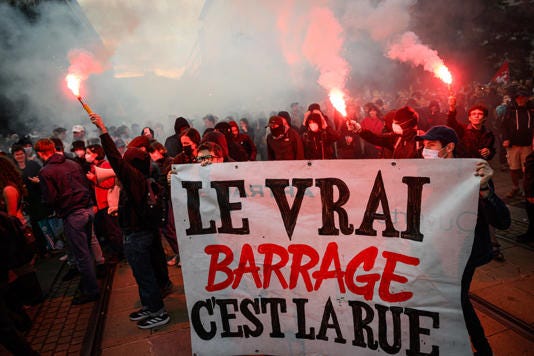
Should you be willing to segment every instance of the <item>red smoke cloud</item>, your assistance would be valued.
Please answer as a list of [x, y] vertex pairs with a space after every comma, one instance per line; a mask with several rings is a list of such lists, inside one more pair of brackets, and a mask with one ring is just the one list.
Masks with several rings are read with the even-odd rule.
[[330, 9], [322, 7], [314, 7], [309, 14], [309, 25], [302, 48], [303, 53], [306, 59], [320, 71], [320, 76], [317, 82], [328, 91], [334, 88], [343, 89], [350, 70], [349, 63], [339, 54], [343, 48], [343, 29]]
[[398, 40], [390, 45], [386, 55], [390, 58], [398, 60], [402, 62], [407, 62], [415, 66], [421, 65], [427, 71], [434, 73], [434, 75], [449, 84], [452, 80], [450, 73], [442, 60], [439, 56], [437, 51], [430, 48], [422, 43], [416, 34], [412, 32], [405, 32]]

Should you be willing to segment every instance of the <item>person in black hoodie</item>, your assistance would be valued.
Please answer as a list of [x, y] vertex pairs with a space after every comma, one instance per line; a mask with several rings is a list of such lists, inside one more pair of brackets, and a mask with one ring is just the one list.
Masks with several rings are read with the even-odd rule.
[[388, 132], [378, 135], [368, 130], [362, 129], [360, 125], [355, 122], [354, 129], [363, 139], [375, 145], [380, 146], [392, 151], [393, 153], [391, 158], [395, 159], [410, 158], [421, 158], [422, 145], [414, 139], [418, 133], [417, 125], [418, 121], [418, 115], [416, 111], [408, 106], [403, 107], [403, 108], [396, 110], [394, 116], [392, 124], [392, 132]]
[[142, 329], [148, 329], [167, 324], [171, 318], [165, 309], [156, 271], [154, 250], [161, 250], [159, 254], [163, 254], [158, 228], [147, 217], [145, 208], [148, 191], [147, 179], [150, 175], [150, 157], [148, 153], [136, 147], [129, 147], [122, 158], [118, 151], [101, 117], [97, 114], [90, 114], [91, 121], [101, 132], [100, 138], [105, 152], [110, 164], [121, 184], [121, 188], [119, 200], [119, 224], [124, 234], [124, 252], [138, 285], [142, 308], [129, 315], [130, 320], [137, 321], [137, 326]]
[[529, 91], [522, 89], [517, 92], [515, 99], [511, 105], [507, 107], [502, 124], [503, 146], [507, 151], [507, 158], [513, 187], [506, 197], [511, 198], [520, 193], [519, 182], [522, 177], [522, 171], [526, 158], [532, 151], [532, 146], [534, 131], [534, 109], [529, 104]]
[[301, 135], [304, 151], [304, 159], [335, 159], [334, 144], [340, 137], [340, 135], [328, 125], [326, 119], [319, 110], [313, 110], [305, 115], [303, 126], [305, 129]]
[[166, 138], [164, 146], [165, 146], [168, 155], [173, 158], [181, 152], [182, 152], [182, 145], [180, 141], [180, 137], [182, 133], [190, 127], [189, 123], [186, 119], [182, 117], [178, 117], [175, 121], [174, 128], [175, 134], [170, 136]]

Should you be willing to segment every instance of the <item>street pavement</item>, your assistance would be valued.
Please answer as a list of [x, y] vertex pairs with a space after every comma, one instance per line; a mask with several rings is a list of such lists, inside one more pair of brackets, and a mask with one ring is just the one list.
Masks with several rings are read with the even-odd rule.
[[[95, 309], [102, 303], [91, 303], [80, 306], [70, 306], [79, 278], [66, 282], [60, 281], [67, 269], [55, 257], [37, 262], [38, 273], [45, 292], [48, 296], [45, 302], [37, 307], [28, 308], [28, 312], [35, 322], [26, 337], [33, 347], [44, 355], [84, 355], [94, 351], [96, 345], [88, 345], [89, 336], [94, 335], [95, 331], [91, 324], [94, 320], [95, 313], [101, 313], [101, 323], [96, 331], [100, 336], [100, 348], [102, 355], [132, 356], [141, 355], [191, 355], [190, 332], [181, 272], [179, 267], [169, 267], [169, 274], [174, 286], [173, 292], [165, 298], [165, 305], [171, 316], [171, 323], [156, 330], [139, 330], [135, 322], [129, 321], [128, 314], [140, 307], [137, 287], [128, 263], [121, 262], [109, 270], [114, 274], [108, 276], [110, 292], [106, 307], [102, 311]], [[522, 207], [523, 198], [517, 197], [510, 199], [505, 199], [512, 213], [512, 226], [507, 231], [496, 231], [505, 257], [505, 262], [493, 261], [477, 270], [471, 289], [471, 293], [486, 300], [528, 324], [531, 330], [534, 325], [534, 260], [533, 245], [518, 244], [513, 238], [526, 231], [527, 224], [525, 211]], [[477, 309], [487, 335], [496, 355], [533, 355], [534, 343], [525, 336], [515, 331], [508, 325], [497, 320], [490, 314]], [[511, 188], [509, 173], [496, 169], [494, 180], [498, 195], [504, 197]], [[0, 356], [8, 353], [0, 347]], [[101, 281], [101, 287], [106, 288], [105, 282]], [[499, 166], [493, 161], [492, 167]]]

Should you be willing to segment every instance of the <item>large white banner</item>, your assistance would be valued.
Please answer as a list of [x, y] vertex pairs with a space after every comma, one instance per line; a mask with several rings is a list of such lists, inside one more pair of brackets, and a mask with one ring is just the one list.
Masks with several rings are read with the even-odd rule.
[[188, 312], [190, 320], [193, 353], [199, 355], [277, 354], [282, 355], [370, 355], [387, 354], [410, 355], [467, 355], [471, 352], [460, 304], [460, 281], [472, 244], [477, 212], [479, 178], [474, 176], [475, 160], [346, 160], [225, 163], [202, 167], [198, 165], [176, 165], [177, 174], [172, 177], [172, 196]]

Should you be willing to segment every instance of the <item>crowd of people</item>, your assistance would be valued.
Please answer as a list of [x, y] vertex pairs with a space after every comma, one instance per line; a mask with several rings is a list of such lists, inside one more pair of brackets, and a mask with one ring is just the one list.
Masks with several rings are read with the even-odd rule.
[[[507, 197], [524, 195], [529, 221], [528, 231], [517, 238], [523, 242], [534, 242], [534, 155], [533, 151], [534, 107], [530, 105], [531, 88], [517, 86], [509, 92], [463, 95], [428, 99], [428, 105], [420, 105], [424, 95], [413, 93], [410, 98], [397, 97], [396, 101], [379, 98], [360, 106], [349, 102], [346, 118], [324, 104], [312, 103], [305, 109], [298, 103], [292, 103], [287, 111], [272, 112], [269, 119], [250, 120], [244, 117], [238, 120], [231, 117], [222, 120], [213, 115], [206, 115], [201, 122], [180, 117], [175, 119], [172, 135], [165, 137], [162, 125], [108, 127], [100, 115], [91, 113], [90, 118], [97, 130], [94, 136], [85, 125], [73, 125], [70, 136], [67, 129], [59, 127], [37, 140], [27, 136], [13, 137], [0, 157], [0, 187], [3, 193], [0, 209], [7, 216], [19, 222], [22, 230], [33, 237], [32, 244], [38, 258], [47, 258], [56, 251], [66, 251], [64, 257], [71, 268], [62, 280], [69, 280], [80, 274], [79, 292], [73, 299], [72, 304], [91, 303], [99, 298], [98, 278], [106, 261], [128, 261], [138, 285], [142, 308], [129, 315], [139, 328], [147, 329], [167, 324], [170, 318], [164, 307], [164, 298], [173, 288], [168, 276], [168, 266], [180, 266], [169, 184], [173, 164], [211, 164], [234, 161], [411, 158], [433, 159], [478, 158], [483, 160], [474, 169], [480, 177], [480, 202], [473, 249], [462, 278], [462, 306], [467, 327], [474, 347], [482, 356], [492, 353], [477, 316], [468, 298], [469, 289], [475, 268], [493, 259], [504, 260], [492, 229], [506, 229], [510, 224], [510, 214], [505, 204], [495, 193], [492, 181], [493, 170], [487, 162], [497, 155], [500, 169], [509, 171], [513, 186]], [[18, 266], [10, 265], [7, 259], [0, 259], [2, 265], [0, 309], [0, 328], [10, 335], [27, 327], [9, 317], [13, 312], [24, 315], [22, 307], [28, 300], [12, 296], [26, 292], [15, 282], [33, 273], [35, 257]], [[155, 183], [164, 205], [161, 221], [154, 224], [144, 202], [152, 191], [150, 180]], [[22, 339], [0, 337], [3, 344], [14, 349], [28, 347]], [[172, 255], [166, 257], [163, 242], [172, 250]], [[33, 278], [30, 284], [35, 291], [39, 287]]]

